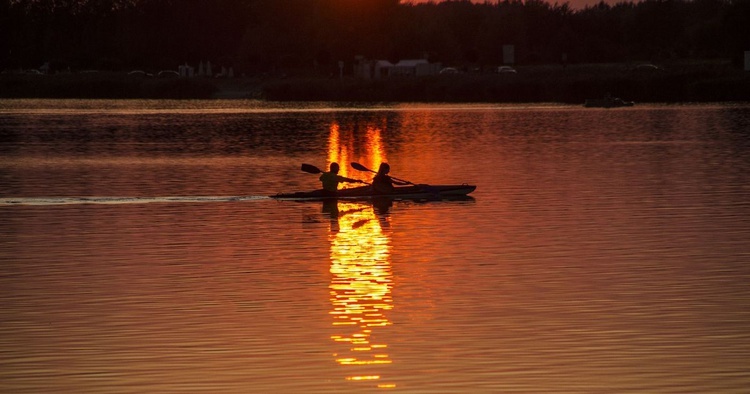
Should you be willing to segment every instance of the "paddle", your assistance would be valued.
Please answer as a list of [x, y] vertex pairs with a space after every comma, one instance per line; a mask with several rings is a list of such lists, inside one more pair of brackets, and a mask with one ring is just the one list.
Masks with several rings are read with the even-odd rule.
[[[352, 161], [351, 166], [357, 170], [362, 171], [377, 173], [377, 172], [370, 169], [357, 162], [353, 162]], [[397, 181], [403, 182], [408, 184], [415, 185], [417, 185], [409, 181], [401, 179], [394, 177], [391, 176], [391, 178]]]
[[[301, 170], [308, 173], [315, 174], [323, 173], [324, 171], [313, 165], [303, 163], [301, 166]], [[367, 182], [359, 180], [352, 180], [366, 185], [370, 185]]]
[[308, 173], [314, 174], [318, 174], [324, 172], [317, 167], [313, 165], [303, 163], [301, 166], [301, 170]]

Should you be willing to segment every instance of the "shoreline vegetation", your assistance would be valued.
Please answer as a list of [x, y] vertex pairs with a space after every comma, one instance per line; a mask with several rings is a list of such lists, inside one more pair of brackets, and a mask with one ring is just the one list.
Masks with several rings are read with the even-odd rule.
[[638, 67], [634, 64], [540, 65], [517, 66], [518, 74], [506, 74], [471, 72], [423, 77], [394, 77], [378, 80], [364, 80], [345, 75], [341, 77], [299, 76], [271, 76], [224, 79], [171, 77], [161, 78], [113, 72], [65, 73], [50, 75], [4, 73], [0, 75], [0, 98], [197, 99], [258, 99], [270, 101], [417, 102], [495, 102], [504, 103], [555, 102], [581, 105], [586, 99], [599, 98], [608, 94], [637, 102], [664, 102], [668, 103], [750, 101], [750, 73], [734, 66], [728, 61], [712, 61], [676, 63], [655, 67]]

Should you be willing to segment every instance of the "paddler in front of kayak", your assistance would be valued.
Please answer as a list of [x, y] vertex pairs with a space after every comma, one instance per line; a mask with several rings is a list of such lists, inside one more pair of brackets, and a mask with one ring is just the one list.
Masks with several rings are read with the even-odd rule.
[[346, 183], [361, 183], [366, 184], [366, 182], [360, 180], [348, 178], [338, 175], [340, 168], [339, 164], [335, 162], [330, 163], [329, 172], [323, 172], [319, 178], [322, 184], [323, 192], [334, 197], [337, 193], [339, 183], [345, 182]]

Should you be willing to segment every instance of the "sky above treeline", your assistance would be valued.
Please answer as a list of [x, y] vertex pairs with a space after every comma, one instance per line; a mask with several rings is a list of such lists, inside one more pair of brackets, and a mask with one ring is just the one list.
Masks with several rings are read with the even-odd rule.
[[[545, 0], [552, 5], [556, 3], [561, 5], [567, 2], [572, 9], [582, 9], [588, 6], [592, 6], [598, 4], [603, 1], [605, 3], [612, 5], [623, 1], [625, 0], [558, 0]], [[416, 3], [425, 3], [431, 1], [435, 2], [439, 2], [442, 0], [405, 0], [402, 2], [407, 3], [407, 2]], [[473, 2], [478, 3], [483, 3], [487, 0], [473, 0]], [[490, 3], [494, 2], [499, 0], [489, 0]]]

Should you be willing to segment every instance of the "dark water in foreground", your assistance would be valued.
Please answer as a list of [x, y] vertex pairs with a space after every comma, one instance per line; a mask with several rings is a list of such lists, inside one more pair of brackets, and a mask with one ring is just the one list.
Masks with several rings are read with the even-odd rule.
[[[399, 392], [744, 393], [750, 384], [750, 105], [648, 106], [608, 110], [553, 106], [463, 106], [417, 105], [360, 107], [326, 104], [277, 105], [238, 101], [84, 101], [2, 100], [0, 112], [0, 391], [17, 393], [320, 392], [394, 391]], [[360, 162], [373, 169], [381, 160], [391, 163], [394, 176], [424, 183], [470, 183], [479, 185], [471, 200], [439, 202], [395, 201], [391, 207], [360, 203], [281, 202], [264, 197], [272, 193], [317, 188], [317, 176], [298, 171], [303, 161], [322, 167], [329, 161]], [[349, 167], [346, 176], [370, 179]]]

